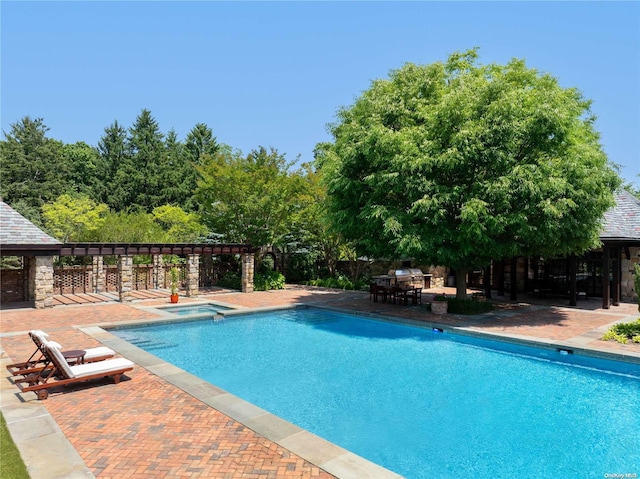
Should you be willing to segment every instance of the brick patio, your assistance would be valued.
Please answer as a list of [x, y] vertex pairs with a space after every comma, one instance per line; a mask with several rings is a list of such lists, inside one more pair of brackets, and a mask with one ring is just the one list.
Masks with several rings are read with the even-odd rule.
[[[17, 394], [17, 389], [5, 378], [11, 396], [21, 397], [21, 407], [35, 405], [46, 408], [91, 473], [98, 478], [204, 477], [213, 478], [326, 478], [334, 476], [236, 421], [141, 366], [136, 366], [119, 385], [105, 381], [64, 388], [52, 393], [46, 401], [37, 401], [33, 393]], [[196, 298], [181, 298], [181, 303], [208, 299], [250, 308], [299, 303], [316, 304], [420, 320], [489, 333], [545, 341], [555, 341], [577, 347], [630, 355], [640, 361], [640, 345], [622, 345], [597, 339], [612, 322], [638, 318], [637, 304], [626, 304], [606, 310], [599, 308], [598, 300], [582, 301], [573, 309], [551, 301], [515, 304], [507, 303], [487, 315], [467, 317], [433, 315], [423, 307], [413, 307], [371, 302], [368, 293], [301, 288], [248, 294], [218, 292]], [[27, 308], [1, 311], [2, 359], [25, 360], [35, 348], [25, 333], [31, 329], [43, 329], [66, 348], [100, 346], [97, 340], [76, 328], [100, 324], [154, 319], [159, 316], [140, 307], [168, 304], [168, 296], [126, 304], [103, 302], [69, 306], [58, 306], [43, 311]], [[33, 478], [54, 476], [41, 473], [27, 461]]]

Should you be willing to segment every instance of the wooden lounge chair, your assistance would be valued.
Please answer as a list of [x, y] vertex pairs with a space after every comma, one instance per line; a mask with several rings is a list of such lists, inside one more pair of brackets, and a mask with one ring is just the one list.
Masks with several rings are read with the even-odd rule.
[[49, 395], [48, 389], [56, 387], [104, 377], [113, 377], [116, 384], [120, 381], [122, 374], [133, 369], [134, 363], [124, 358], [109, 359], [91, 363], [70, 366], [58, 348], [51, 346], [45, 339], [43, 353], [50, 362], [52, 367], [26, 375], [22, 378], [13, 380], [22, 392], [34, 391], [39, 399], [44, 401]]
[[[50, 367], [50, 361], [44, 356], [44, 344], [47, 340], [48, 334], [39, 330], [33, 330], [28, 333], [30, 337], [36, 345], [36, 349], [30, 357], [25, 361], [20, 362], [8, 365], [6, 367], [12, 375], [24, 375], [39, 371]], [[86, 363], [105, 360], [113, 357], [115, 353], [112, 349], [102, 346], [99, 347], [83, 349], [84, 353], [80, 362]], [[63, 349], [61, 345], [53, 341], [48, 342], [59, 349]], [[62, 351], [63, 356], [67, 357], [67, 351]]]

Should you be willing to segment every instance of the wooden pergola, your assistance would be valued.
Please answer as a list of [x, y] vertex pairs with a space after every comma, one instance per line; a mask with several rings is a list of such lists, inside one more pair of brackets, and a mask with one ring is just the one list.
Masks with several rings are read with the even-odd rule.
[[75, 255], [76, 256], [105, 256], [128, 255], [169, 254], [176, 255], [199, 254], [211, 254], [215, 255], [234, 254], [248, 254], [255, 253], [256, 249], [252, 245], [246, 244], [219, 244], [197, 243], [66, 243], [61, 245], [59, 250], [58, 255], [63, 256]]

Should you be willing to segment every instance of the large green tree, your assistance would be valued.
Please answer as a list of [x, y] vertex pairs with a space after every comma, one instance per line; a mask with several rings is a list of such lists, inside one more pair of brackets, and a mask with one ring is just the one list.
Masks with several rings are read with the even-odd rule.
[[47, 136], [48, 128], [41, 118], [32, 119], [28, 116], [11, 125], [10, 131], [5, 134], [5, 140], [0, 143], [0, 194], [6, 203], [11, 204], [19, 202], [24, 206], [39, 208], [45, 203], [51, 201], [67, 191], [68, 167], [62, 154], [62, 143]]
[[191, 212], [187, 212], [178, 206], [164, 205], [154, 209], [152, 212], [153, 220], [163, 228], [166, 237], [164, 241], [183, 243], [199, 241], [206, 235], [207, 231], [206, 227], [201, 223], [198, 214]]
[[297, 176], [290, 174], [289, 169], [290, 165], [278, 151], [261, 147], [250, 152], [247, 156], [224, 149], [213, 155], [203, 155], [204, 163], [199, 169], [202, 178], [199, 183], [196, 195], [204, 223], [225, 242], [248, 242], [256, 246], [269, 246], [277, 244], [289, 233], [295, 220], [295, 215], [300, 207], [299, 198], [302, 185]]
[[[188, 209], [193, 209], [192, 195], [196, 187], [196, 170], [192, 163], [190, 150], [178, 139], [177, 134], [172, 128], [166, 136], [162, 133], [157, 122], [149, 110], [143, 109], [136, 119], [132, 127], [127, 130], [116, 121], [105, 130], [97, 148], [101, 158], [96, 170], [101, 181], [95, 182], [102, 187], [95, 188], [101, 193], [96, 197], [116, 210], [133, 209], [150, 213], [153, 208], [166, 204], [172, 204]], [[206, 140], [202, 140], [202, 144], [207, 144]]]
[[311, 164], [303, 164], [298, 174], [303, 184], [299, 201], [301, 208], [295, 216], [295, 227], [292, 233], [297, 240], [298, 249], [305, 250], [315, 254], [326, 266], [331, 277], [336, 275], [338, 262], [341, 258], [341, 252], [345, 250], [346, 245], [341, 236], [331, 228], [331, 218], [327, 213], [327, 198], [326, 189], [322, 183], [322, 171], [317, 169]]
[[100, 158], [96, 149], [93, 148], [84, 142], [79, 142], [72, 144], [64, 144], [61, 151], [62, 158], [68, 169], [66, 193], [71, 194], [79, 194], [87, 196], [95, 200], [99, 198], [99, 191], [103, 188], [102, 179], [98, 173]]
[[163, 204], [169, 204], [178, 205], [183, 208], [190, 210], [194, 209], [192, 197], [197, 185], [196, 184], [197, 173], [195, 167], [190, 160], [190, 156], [184, 143], [180, 142], [177, 137], [177, 133], [172, 129], [168, 133], [165, 139], [165, 150], [164, 154], [165, 158], [158, 173], [160, 175], [161, 197]]
[[159, 243], [164, 242], [166, 238], [166, 234], [161, 225], [155, 221], [152, 214], [139, 211], [120, 210], [122, 211], [111, 211], [105, 216], [104, 221], [96, 234], [100, 242], [117, 242], [121, 243], [125, 242], [136, 243]]
[[127, 194], [125, 205], [137, 207], [144, 211], [150, 212], [153, 208], [164, 204], [162, 191], [165, 186], [159, 181], [166, 168], [165, 146], [163, 141], [164, 137], [157, 122], [149, 110], [143, 109], [137, 117], [135, 122], [129, 130], [129, 136], [127, 140], [128, 158], [117, 171], [115, 181], [123, 186]]
[[602, 216], [614, 203], [613, 192], [621, 183], [601, 147], [589, 103], [576, 88], [562, 88], [554, 77], [527, 67], [524, 61], [515, 59], [504, 65], [479, 65], [476, 50], [463, 53], [451, 55], [446, 63], [439, 62], [425, 66], [409, 64], [391, 72], [388, 79], [374, 81], [352, 106], [339, 110], [337, 122], [329, 127], [335, 141], [319, 146], [319, 161], [325, 175], [334, 227], [362, 254], [397, 258], [410, 256], [423, 262], [451, 266], [458, 271], [457, 295], [464, 295], [466, 271], [487, 266], [491, 260], [536, 254], [550, 256], [579, 253], [597, 245]]
[[116, 175], [121, 166], [128, 161], [128, 155], [126, 146], [127, 130], [116, 120], [104, 130], [103, 134], [99, 141], [97, 148], [100, 157], [96, 170], [98, 176], [101, 180], [96, 192], [98, 200], [107, 204], [114, 209], [120, 209], [126, 206], [126, 198], [127, 194], [123, 186], [115, 181]]
[[100, 240], [97, 234], [103, 224], [109, 208], [104, 204], [97, 204], [86, 195], [78, 195], [74, 197], [64, 193], [52, 203], [46, 204], [42, 206], [45, 229], [53, 236], [63, 242], [83, 242]]

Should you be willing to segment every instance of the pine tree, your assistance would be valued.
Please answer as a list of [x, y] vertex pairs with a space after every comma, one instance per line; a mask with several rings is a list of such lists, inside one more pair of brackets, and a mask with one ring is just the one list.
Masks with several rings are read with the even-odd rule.
[[46, 136], [48, 129], [42, 118], [32, 119], [28, 116], [11, 125], [10, 133], [5, 134], [5, 141], [0, 142], [0, 149], [2, 160], [0, 164], [0, 175], [2, 179], [0, 193], [3, 200], [9, 204], [20, 201], [24, 205], [39, 207], [45, 203], [53, 200], [66, 191], [69, 169], [62, 153], [62, 143]]

